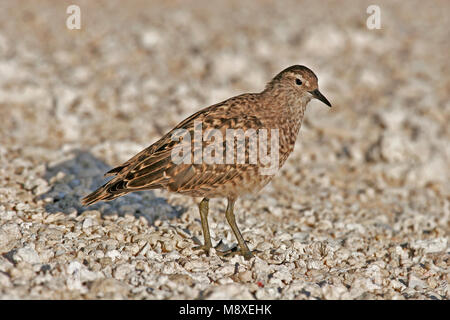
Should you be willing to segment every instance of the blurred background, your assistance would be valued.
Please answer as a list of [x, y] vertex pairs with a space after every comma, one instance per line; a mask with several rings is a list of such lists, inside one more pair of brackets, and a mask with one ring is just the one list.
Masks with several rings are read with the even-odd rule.
[[[39, 227], [37, 214], [59, 212], [79, 214], [88, 209], [79, 206], [79, 198], [103, 183], [103, 173], [154, 142], [179, 122], [199, 109], [245, 92], [259, 92], [272, 77], [286, 67], [296, 64], [306, 65], [317, 74], [321, 91], [334, 106], [330, 109], [315, 100], [309, 104], [295, 151], [273, 182], [251, 201], [243, 200], [239, 206], [245, 236], [254, 246], [265, 237], [271, 243], [264, 248], [276, 248], [277, 236], [300, 235], [307, 245], [318, 239], [320, 245], [339, 240], [330, 250], [359, 251], [350, 263], [337, 258], [336, 266], [346, 265], [340, 279], [347, 279], [347, 270], [357, 270], [359, 282], [372, 279], [373, 269], [363, 269], [376, 259], [384, 259], [380, 268], [393, 271], [388, 278], [369, 285], [348, 282], [337, 291], [316, 285], [330, 274], [322, 260], [312, 255], [320, 267], [305, 276], [306, 264], [296, 265], [300, 281], [310, 281], [311, 287], [301, 287], [296, 294], [304, 290], [320, 297], [358, 297], [369, 291], [388, 299], [401, 292], [403, 297], [438, 298], [448, 297], [446, 266], [448, 246], [450, 203], [450, 126], [449, 1], [276, 1], [265, 0], [255, 1], [0, 1], [0, 223], [17, 219], [16, 233], [0, 232], [0, 253], [19, 248], [26, 242], [34, 244], [36, 231], [22, 227], [22, 221], [31, 221]], [[194, 200], [161, 192], [159, 198], [148, 192], [94, 207], [103, 212], [142, 214], [151, 222], [164, 215], [182, 215], [185, 230], [201, 235]], [[81, 11], [81, 29], [67, 29], [67, 6], [77, 4]], [[211, 218], [218, 237], [234, 241], [221, 215]], [[367, 25], [369, 5], [379, 5], [381, 29], [370, 29]], [[280, 290], [255, 287], [255, 297], [295, 297]], [[195, 292], [179, 293], [181, 298], [199, 296], [207, 286], [195, 280]], [[59, 241], [51, 242], [58, 230], [54, 229], [42, 238], [51, 240], [45, 249], [52, 254]], [[142, 289], [142, 297], [172, 297], [171, 291], [158, 295]], [[100, 268], [95, 257], [85, 254], [90, 269]], [[75, 258], [56, 258], [48, 263], [65, 264]], [[225, 203], [212, 204], [212, 212], [223, 212]], [[307, 261], [309, 249], [297, 249], [303, 254], [297, 261]], [[138, 295], [125, 290], [121, 297]], [[416, 276], [410, 277], [411, 266], [417, 269]], [[156, 263], [152, 256], [140, 262]], [[404, 260], [389, 259], [401, 253]], [[82, 235], [73, 240], [76, 249]], [[399, 275], [406, 277], [401, 283], [396, 280]], [[15, 296], [28, 297], [28, 293], [21, 292]], [[419, 283], [422, 291], [413, 289]]]

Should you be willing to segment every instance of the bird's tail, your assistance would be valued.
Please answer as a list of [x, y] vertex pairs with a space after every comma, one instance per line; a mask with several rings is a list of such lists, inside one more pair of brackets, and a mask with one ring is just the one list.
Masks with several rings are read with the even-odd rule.
[[93, 192], [86, 196], [81, 200], [82, 205], [84, 206], [88, 206], [95, 203], [99, 201], [109, 201], [126, 194], [128, 192], [111, 192], [111, 182], [108, 182]]

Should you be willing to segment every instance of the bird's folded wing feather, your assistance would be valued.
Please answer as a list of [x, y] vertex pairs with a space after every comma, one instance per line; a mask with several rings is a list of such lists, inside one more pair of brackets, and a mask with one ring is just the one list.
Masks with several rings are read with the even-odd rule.
[[199, 111], [183, 121], [161, 139], [139, 153], [123, 164], [109, 171], [106, 175], [117, 175], [114, 180], [117, 187], [123, 190], [137, 190], [167, 187], [170, 191], [185, 192], [207, 188], [213, 188], [215, 184], [220, 184], [232, 179], [241, 173], [240, 164], [231, 164], [181, 163], [177, 164], [172, 161], [172, 150], [181, 142], [172, 140], [172, 135], [176, 129], [185, 129], [193, 138], [195, 121], [201, 121], [203, 131], [212, 128], [220, 130], [225, 138], [226, 129], [236, 129], [261, 128], [261, 121], [256, 117], [245, 114], [245, 109], [233, 107], [237, 104], [230, 104], [233, 98], [226, 101]]

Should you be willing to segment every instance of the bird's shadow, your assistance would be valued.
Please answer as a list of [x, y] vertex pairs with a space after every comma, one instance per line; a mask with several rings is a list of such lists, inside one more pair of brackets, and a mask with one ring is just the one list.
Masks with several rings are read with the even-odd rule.
[[87, 207], [83, 206], [79, 200], [83, 197], [105, 183], [107, 180], [104, 175], [110, 168], [108, 165], [88, 152], [79, 150], [75, 150], [70, 153], [67, 158], [57, 163], [50, 164], [46, 166], [46, 171], [43, 178], [47, 181], [50, 187], [49, 191], [39, 196], [39, 199], [44, 200], [46, 211], [50, 213], [63, 212], [67, 214], [72, 213], [76, 210], [77, 214], [81, 214], [85, 211], [90, 210], [99, 210], [102, 216], [118, 214], [120, 216], [127, 214], [132, 214], [137, 217], [144, 217], [152, 225], [157, 218], [163, 220], [181, 216], [180, 215], [187, 209], [180, 206], [173, 206], [168, 203], [166, 199], [156, 196], [153, 191], [142, 191], [129, 194], [109, 202], [100, 202]]

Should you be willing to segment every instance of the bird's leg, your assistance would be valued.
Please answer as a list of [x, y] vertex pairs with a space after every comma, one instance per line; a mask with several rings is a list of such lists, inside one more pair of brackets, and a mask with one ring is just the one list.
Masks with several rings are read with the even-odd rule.
[[199, 209], [201, 220], [202, 227], [203, 231], [204, 240], [204, 244], [200, 246], [195, 247], [194, 249], [199, 249], [203, 250], [208, 254], [210, 249], [212, 246], [207, 217], [208, 217], [209, 205], [209, 200], [208, 198], [204, 198], [200, 203], [199, 205]]
[[231, 198], [228, 198], [228, 203], [226, 211], [226, 218], [234, 233], [239, 245], [240, 249], [240, 253], [243, 255], [246, 260], [250, 259], [253, 255], [246, 244], [240, 232], [235, 220], [234, 209], [234, 207], [235, 199]]

